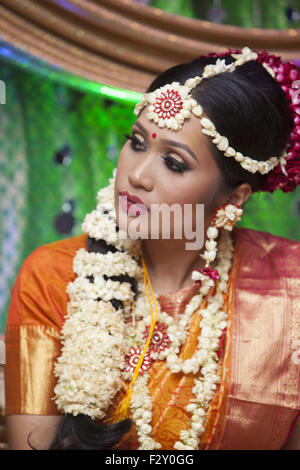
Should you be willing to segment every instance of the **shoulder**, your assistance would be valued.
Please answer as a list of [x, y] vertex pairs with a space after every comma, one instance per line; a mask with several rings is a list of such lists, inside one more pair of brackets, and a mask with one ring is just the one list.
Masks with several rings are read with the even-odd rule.
[[295, 327], [299, 328], [300, 296], [300, 265], [299, 261], [300, 255], [300, 243], [292, 240], [265, 232], [242, 228], [234, 230], [236, 252], [235, 267], [237, 302], [243, 306], [241, 311], [247, 311], [248, 305], [255, 306], [258, 318], [260, 310], [263, 318], [266, 312], [277, 312], [280, 318], [288, 319]]
[[234, 232], [237, 247], [243, 250], [249, 250], [253, 253], [264, 255], [264, 256], [269, 255], [275, 257], [281, 257], [289, 255], [292, 257], [300, 255], [300, 242], [274, 235], [268, 232], [245, 228], [236, 228]]
[[36, 270], [40, 267], [42, 267], [46, 264], [48, 268], [54, 267], [54, 269], [58, 267], [60, 263], [66, 263], [71, 264], [77, 250], [86, 246], [87, 241], [87, 237], [86, 233], [81, 235], [77, 236], [43, 245], [37, 248], [26, 258], [21, 267], [20, 272], [26, 272], [29, 270]]
[[250, 289], [250, 283], [252, 288], [259, 292], [272, 292], [272, 295], [283, 295], [299, 299], [300, 285], [300, 243], [295, 241], [266, 232], [243, 228], [236, 228], [234, 231], [234, 236], [236, 251], [238, 287], [242, 286]]
[[11, 325], [43, 323], [50, 325], [60, 325], [66, 312], [66, 307], [68, 300], [66, 289], [68, 283], [73, 281], [75, 277], [73, 270], [73, 259], [78, 249], [85, 247], [87, 242], [87, 234], [77, 236], [63, 240], [58, 241], [41, 246], [36, 249], [26, 258], [21, 267], [13, 287], [10, 305], [8, 315], [8, 324]]
[[23, 288], [26, 284], [30, 283], [53, 280], [55, 282], [68, 282], [73, 275], [73, 259], [77, 250], [86, 246], [87, 240], [87, 234], [81, 235], [43, 245], [35, 249], [24, 261], [20, 269], [17, 279], [22, 280]]
[[[271, 405], [278, 408], [282, 420], [286, 420], [287, 430], [300, 405], [299, 390], [299, 347], [297, 343], [299, 339], [300, 309], [300, 265], [299, 261], [300, 249], [300, 243], [265, 232], [241, 228], [234, 230], [237, 257], [233, 295], [234, 303], [233, 327], [235, 330], [233, 342], [237, 345], [235, 350], [239, 356], [236, 360], [243, 365], [235, 370], [240, 369], [241, 376], [236, 378], [236, 383], [240, 384], [238, 388], [244, 399], [249, 396], [249, 377], [253, 379], [252, 401], [267, 406]], [[247, 380], [242, 381], [247, 375]]]

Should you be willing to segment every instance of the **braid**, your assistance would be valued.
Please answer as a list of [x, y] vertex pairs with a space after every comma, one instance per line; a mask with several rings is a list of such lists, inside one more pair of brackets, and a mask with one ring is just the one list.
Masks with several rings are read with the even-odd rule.
[[107, 425], [102, 424], [86, 415], [80, 414], [76, 416], [67, 413], [62, 419], [57, 427], [56, 434], [50, 445], [49, 450], [111, 450], [119, 441], [126, 432], [128, 432], [131, 426], [131, 419], [126, 419], [118, 423]]
[[[110, 450], [117, 444], [125, 433], [128, 432], [131, 426], [131, 419], [126, 419], [114, 424], [109, 425], [105, 425], [93, 419], [89, 416], [82, 414], [75, 416], [68, 413], [64, 415], [57, 428], [55, 436], [50, 445], [49, 450]], [[105, 254], [109, 252], [114, 252], [119, 251], [113, 246], [108, 244], [103, 240], [96, 240], [88, 236], [87, 243], [87, 248], [88, 252], [95, 252]], [[129, 282], [134, 293], [137, 291], [135, 279], [127, 275], [121, 275], [108, 278], [116, 281], [125, 282]], [[110, 302], [116, 310], [123, 307], [123, 303], [119, 300], [113, 298]], [[93, 276], [88, 276], [89, 282], [94, 282]], [[102, 300], [99, 297], [98, 301]]]

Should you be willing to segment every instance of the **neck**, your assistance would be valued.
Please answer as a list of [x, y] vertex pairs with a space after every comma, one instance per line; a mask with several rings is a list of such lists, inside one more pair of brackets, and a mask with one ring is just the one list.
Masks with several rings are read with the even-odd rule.
[[[185, 241], [181, 240], [154, 240], [148, 239], [143, 241], [142, 245], [145, 262], [148, 270], [152, 286], [157, 295], [178, 291], [193, 284], [191, 276], [193, 270], [205, 267], [205, 261], [198, 255], [204, 251], [204, 247], [200, 250], [194, 251], [185, 249]], [[213, 269], [216, 264], [216, 260], [209, 265]]]

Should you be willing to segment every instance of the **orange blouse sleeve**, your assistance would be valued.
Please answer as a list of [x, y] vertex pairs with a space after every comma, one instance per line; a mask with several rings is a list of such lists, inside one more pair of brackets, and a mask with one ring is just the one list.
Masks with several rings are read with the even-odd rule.
[[60, 332], [67, 306], [68, 297], [65, 291], [68, 283], [73, 281], [75, 277], [72, 265], [73, 258], [77, 250], [85, 246], [87, 235], [80, 236], [42, 246], [29, 255], [23, 264], [13, 287], [7, 322], [5, 338], [6, 348], [5, 382], [6, 396], [6, 414], [28, 414], [47, 415], [60, 414], [53, 399], [54, 394], [55, 380], [53, 369], [54, 363], [60, 352]]

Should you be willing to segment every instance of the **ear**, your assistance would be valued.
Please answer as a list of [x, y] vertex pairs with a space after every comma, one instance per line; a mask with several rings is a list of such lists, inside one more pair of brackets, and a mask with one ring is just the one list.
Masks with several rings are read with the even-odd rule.
[[241, 207], [243, 206], [251, 194], [252, 190], [251, 186], [247, 183], [243, 183], [231, 193], [229, 197], [226, 201], [226, 203], [231, 204], [235, 204]]

